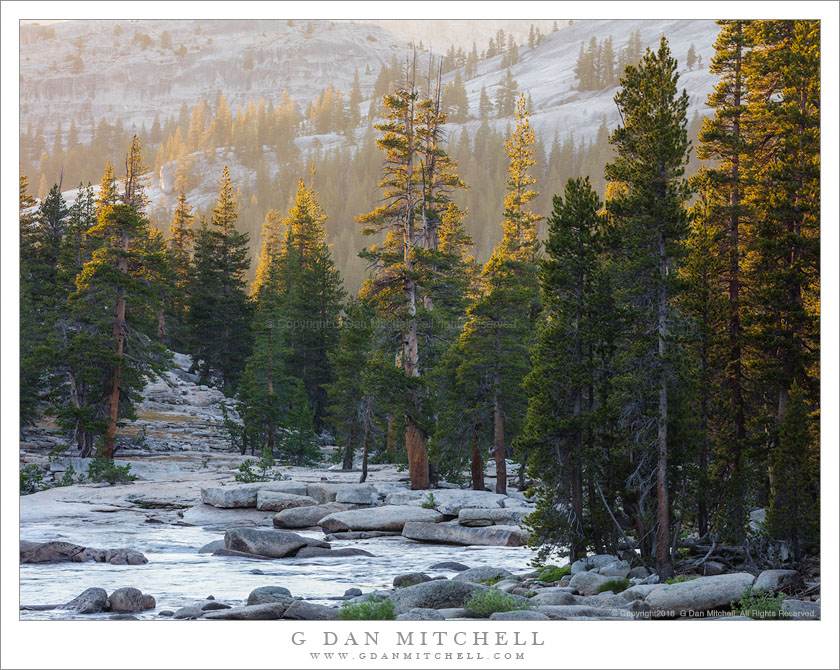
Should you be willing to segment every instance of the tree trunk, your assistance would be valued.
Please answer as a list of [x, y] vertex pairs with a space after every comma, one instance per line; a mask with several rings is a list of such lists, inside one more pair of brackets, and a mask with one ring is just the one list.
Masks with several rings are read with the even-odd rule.
[[476, 426], [473, 433], [472, 448], [471, 473], [472, 485], [473, 490], [485, 491], [484, 480], [484, 466], [483, 459], [480, 447], [479, 434], [480, 427]]
[[419, 490], [428, 489], [430, 485], [428, 460], [425, 441], [426, 435], [412, 416], [406, 414], [406, 449], [409, 467], [410, 485], [411, 490]]
[[666, 244], [664, 234], [660, 233], [659, 240], [660, 280], [658, 302], [658, 330], [659, 388], [658, 447], [657, 474], [657, 519], [658, 523], [656, 553], [656, 571], [661, 580], [673, 576], [673, 564], [670, 552], [670, 515], [667, 476], [668, 455], [667, 444], [667, 431], [668, 409], [666, 364], [667, 306], [667, 296], [665, 284], [667, 273]]
[[163, 340], [165, 333], [165, 312], [162, 306], [158, 313], [157, 336], [159, 341]]
[[[117, 356], [117, 362], [114, 367], [111, 382], [108, 413], [109, 418], [104, 447], [104, 456], [113, 460], [115, 439], [119, 408], [120, 390], [122, 371], [120, 362], [124, 353], [125, 333], [125, 319], [126, 303], [124, 289], [120, 289], [115, 307], [113, 329], [114, 350]], [[126, 274], [128, 270], [126, 258], [122, 257], [118, 262], [119, 273]], [[128, 252], [128, 235], [123, 232], [120, 237], [121, 247], [124, 252]]]
[[495, 394], [494, 403], [494, 455], [496, 467], [496, 493], [506, 494], [507, 490], [507, 478], [505, 454], [504, 421], [502, 403], [498, 389]]
[[371, 406], [372, 402], [371, 398], [367, 398], [367, 403], [365, 417], [365, 426], [362, 463], [362, 473], [360, 479], [360, 483], [364, 483], [366, 480], [368, 472], [368, 460], [371, 429]]
[[396, 435], [395, 418], [396, 412], [392, 411], [388, 419], [386, 435], [386, 451], [388, 455], [389, 462], [394, 463], [396, 460]]

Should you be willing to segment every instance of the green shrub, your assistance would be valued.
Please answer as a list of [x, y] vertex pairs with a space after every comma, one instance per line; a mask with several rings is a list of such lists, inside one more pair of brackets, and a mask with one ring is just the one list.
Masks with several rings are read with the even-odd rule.
[[550, 566], [546, 566], [540, 571], [539, 580], [546, 582], [553, 582], [561, 580], [564, 577], [571, 574], [571, 566], [560, 567], [551, 565]]
[[124, 483], [135, 480], [136, 476], [130, 474], [130, 464], [123, 466], [116, 466], [113, 460], [105, 457], [96, 457], [91, 460], [88, 470], [88, 477], [93, 482], [107, 482], [110, 486], [119, 483]]
[[24, 495], [34, 493], [45, 488], [42, 471], [40, 467], [36, 465], [30, 465], [20, 468], [20, 495]]
[[427, 499], [423, 502], [421, 506], [427, 509], [433, 509], [437, 503], [432, 492], [429, 492]]
[[472, 614], [478, 617], [485, 618], [496, 612], [504, 612], [516, 610], [526, 610], [531, 609], [531, 604], [522, 602], [518, 599], [495, 589], [485, 591], [481, 591], [474, 593], [472, 597], [465, 603], [464, 607]]
[[76, 473], [72, 465], [70, 465], [65, 472], [57, 486], [61, 487], [72, 486], [75, 482], [74, 477]]
[[390, 598], [373, 596], [363, 602], [355, 603], [344, 602], [339, 613], [340, 620], [396, 620], [396, 613], [394, 605]]
[[494, 578], [490, 578], [483, 580], [479, 581], [481, 583], [488, 586], [492, 586], [504, 580], [503, 579], [502, 577], [492, 577]]
[[762, 588], [754, 589], [750, 586], [745, 589], [740, 600], [737, 602], [731, 601], [732, 614], [738, 616], [745, 616], [755, 619], [785, 619], [789, 616], [781, 610], [784, 597], [782, 593], [777, 594], [772, 591], [766, 591]]
[[616, 594], [620, 593], [630, 587], [630, 581], [625, 578], [613, 578], [604, 583], [598, 588], [597, 593], [603, 593], [601, 592], [611, 591]]
[[697, 576], [680, 575], [679, 575], [666, 579], [666, 583], [670, 585], [672, 584], [681, 583], [694, 580]]

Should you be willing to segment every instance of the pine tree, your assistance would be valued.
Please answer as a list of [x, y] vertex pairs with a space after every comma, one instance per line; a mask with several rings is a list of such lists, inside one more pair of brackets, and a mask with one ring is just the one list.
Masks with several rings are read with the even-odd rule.
[[[691, 43], [688, 50], [686, 58], [686, 64], [689, 70], [693, 70], [694, 67], [697, 62], [697, 58], [696, 51], [694, 43]], [[723, 22], [717, 22], [720, 24]], [[720, 40], [720, 35], [718, 39]]]
[[479, 115], [481, 120], [483, 121], [489, 118], [492, 113], [493, 105], [489, 98], [486, 91], [486, 88], [483, 84], [480, 95], [479, 110]]
[[728, 407], [723, 424], [708, 427], [719, 435], [720, 450], [717, 471], [721, 490], [726, 491], [720, 519], [724, 536], [737, 542], [744, 539], [747, 512], [745, 487], [744, 452], [747, 447], [746, 414], [744, 391], [744, 375], [741, 291], [744, 248], [742, 238], [750, 213], [744, 202], [745, 180], [743, 164], [749, 161], [751, 152], [743, 125], [746, 109], [744, 59], [749, 44], [745, 34], [746, 21], [718, 21], [722, 28], [715, 45], [716, 53], [712, 61], [711, 72], [722, 77], [706, 104], [716, 111], [713, 117], [706, 117], [703, 122], [697, 154], [700, 159], [716, 161], [717, 165], [705, 172], [704, 183], [711, 191], [703, 217], [711, 219], [702, 224], [711, 228], [719, 227], [726, 231], [715, 254], [723, 253], [726, 270], [720, 274], [726, 277], [728, 322], [725, 329], [728, 334], [728, 347], [721, 385], [729, 391]]
[[169, 346], [176, 350], [185, 350], [189, 345], [189, 329], [187, 323], [187, 307], [192, 269], [192, 252], [195, 238], [194, 223], [195, 217], [183, 191], [179, 191], [170, 229], [169, 254], [171, 260], [173, 275], [169, 289], [170, 293], [167, 306], [168, 318], [170, 324], [168, 342]]
[[[768, 437], [770, 453], [778, 449], [794, 382], [800, 387], [807, 400], [818, 398], [819, 321], [820, 119], [820, 26], [818, 21], [753, 21], [744, 28], [752, 47], [744, 62], [748, 93], [747, 115], [751, 135], [757, 140], [748, 170], [747, 204], [756, 217], [753, 232], [749, 235], [748, 264], [744, 282], [749, 285], [749, 301], [745, 308], [745, 334], [755, 355], [750, 365], [758, 393], [754, 432]], [[771, 497], [776, 495], [777, 471], [771, 461], [767, 476]]]
[[625, 71], [621, 89], [615, 99], [625, 122], [613, 132], [610, 140], [619, 154], [606, 168], [607, 179], [627, 185], [627, 190], [608, 201], [608, 210], [617, 223], [625, 251], [620, 262], [620, 275], [625, 281], [618, 301], [627, 312], [632, 332], [627, 335], [630, 345], [624, 356], [624, 398], [626, 420], [646, 428], [635, 431], [637, 444], [645, 446], [645, 459], [656, 463], [656, 569], [661, 579], [673, 575], [673, 558], [671, 554], [671, 511], [668, 482], [668, 382], [672, 375], [673, 354], [669, 350], [669, 323], [672, 319], [674, 249], [685, 234], [685, 212], [683, 207], [688, 191], [682, 176], [689, 146], [686, 128], [687, 93], [677, 94], [677, 64], [663, 36], [657, 52], [648, 50], [638, 67], [629, 66]]
[[539, 252], [536, 227], [539, 219], [528, 207], [537, 195], [532, 187], [537, 180], [528, 173], [535, 163], [534, 156], [535, 135], [529, 123], [524, 93], [517, 102], [516, 126], [504, 145], [509, 161], [506, 197], [502, 224], [504, 236], [482, 271], [483, 293], [469, 309], [460, 344], [464, 359], [458, 370], [460, 383], [475, 394], [473, 404], [484, 419], [473, 423], [493, 427], [494, 456], [496, 463], [496, 491], [503, 494], [507, 488], [506, 456], [508, 447], [518, 430], [518, 418], [524, 412], [526, 399], [520, 385], [529, 367], [528, 351], [537, 310], [535, 302], [537, 261]]
[[249, 349], [249, 309], [245, 275], [250, 264], [248, 257], [248, 235], [236, 230], [237, 206], [227, 165], [221, 175], [219, 194], [210, 224], [197, 230], [193, 263], [193, 273], [188, 304], [188, 322], [190, 326], [193, 353], [200, 366], [202, 379], [208, 380], [212, 371], [219, 374], [224, 392], [230, 395], [236, 387]]
[[535, 541], [550, 548], [567, 547], [572, 561], [585, 554], [586, 546], [592, 546], [591, 519], [584, 516], [584, 467], [591, 482], [596, 474], [590, 464], [598, 446], [594, 442], [595, 404], [593, 394], [600, 362], [591, 354], [601, 340], [598, 276], [602, 271], [599, 260], [603, 245], [601, 204], [587, 179], [567, 181], [564, 197], [554, 196], [554, 210], [548, 221], [547, 258], [539, 265], [543, 315], [532, 354], [533, 368], [526, 378], [524, 386], [529, 395], [528, 414], [519, 442], [528, 459], [529, 470], [543, 483], [538, 500]]

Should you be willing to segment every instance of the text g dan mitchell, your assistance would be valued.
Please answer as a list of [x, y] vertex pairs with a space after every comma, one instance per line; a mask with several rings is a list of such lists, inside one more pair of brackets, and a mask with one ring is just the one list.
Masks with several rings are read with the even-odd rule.
[[312, 644], [327, 646], [356, 647], [364, 646], [435, 647], [448, 645], [463, 646], [541, 646], [545, 644], [537, 631], [527, 632], [513, 631], [459, 631], [455, 632], [443, 631], [415, 631], [407, 632], [395, 631], [386, 633], [381, 640], [379, 631], [359, 633], [338, 633], [330, 631], [322, 631], [316, 636], [307, 637], [303, 631], [297, 631], [291, 634], [291, 643], [297, 646]]

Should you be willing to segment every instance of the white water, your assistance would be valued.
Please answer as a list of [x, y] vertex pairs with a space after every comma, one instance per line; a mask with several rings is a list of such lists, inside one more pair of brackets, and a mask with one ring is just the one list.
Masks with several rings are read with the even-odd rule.
[[[525, 572], [534, 553], [526, 548], [496, 547], [466, 547], [417, 543], [398, 536], [355, 541], [337, 541], [332, 543], [333, 548], [356, 547], [372, 552], [375, 557], [355, 556], [328, 558], [259, 560], [198, 554], [197, 550], [206, 543], [224, 538], [222, 532], [200, 528], [152, 524], [136, 526], [82, 523], [61, 524], [32, 523], [21, 525], [21, 539], [31, 541], [61, 540], [98, 548], [128, 547], [143, 552], [150, 563], [137, 566], [117, 566], [92, 562], [81, 563], [25, 564], [20, 566], [20, 602], [23, 606], [65, 603], [89, 587], [102, 587], [109, 593], [119, 587], [133, 586], [156, 598], [156, 609], [134, 614], [141, 619], [167, 619], [156, 615], [162, 609], [174, 610], [211, 595], [217, 600], [234, 606], [244, 604], [251, 590], [263, 586], [284, 586], [294, 594], [325, 604], [336, 605], [331, 597], [342, 596], [346, 588], [357, 587], [366, 593], [372, 590], [390, 588], [395, 575], [413, 571], [427, 572], [431, 576], [442, 574], [451, 578], [456, 572], [428, 571], [429, 566], [442, 561], [458, 561], [471, 567], [490, 566]], [[65, 610], [20, 611], [21, 619], [82, 619], [109, 618], [109, 614], [77, 615]], [[321, 532], [302, 531], [301, 535], [323, 539]], [[263, 575], [249, 573], [255, 569], [262, 570]]]

